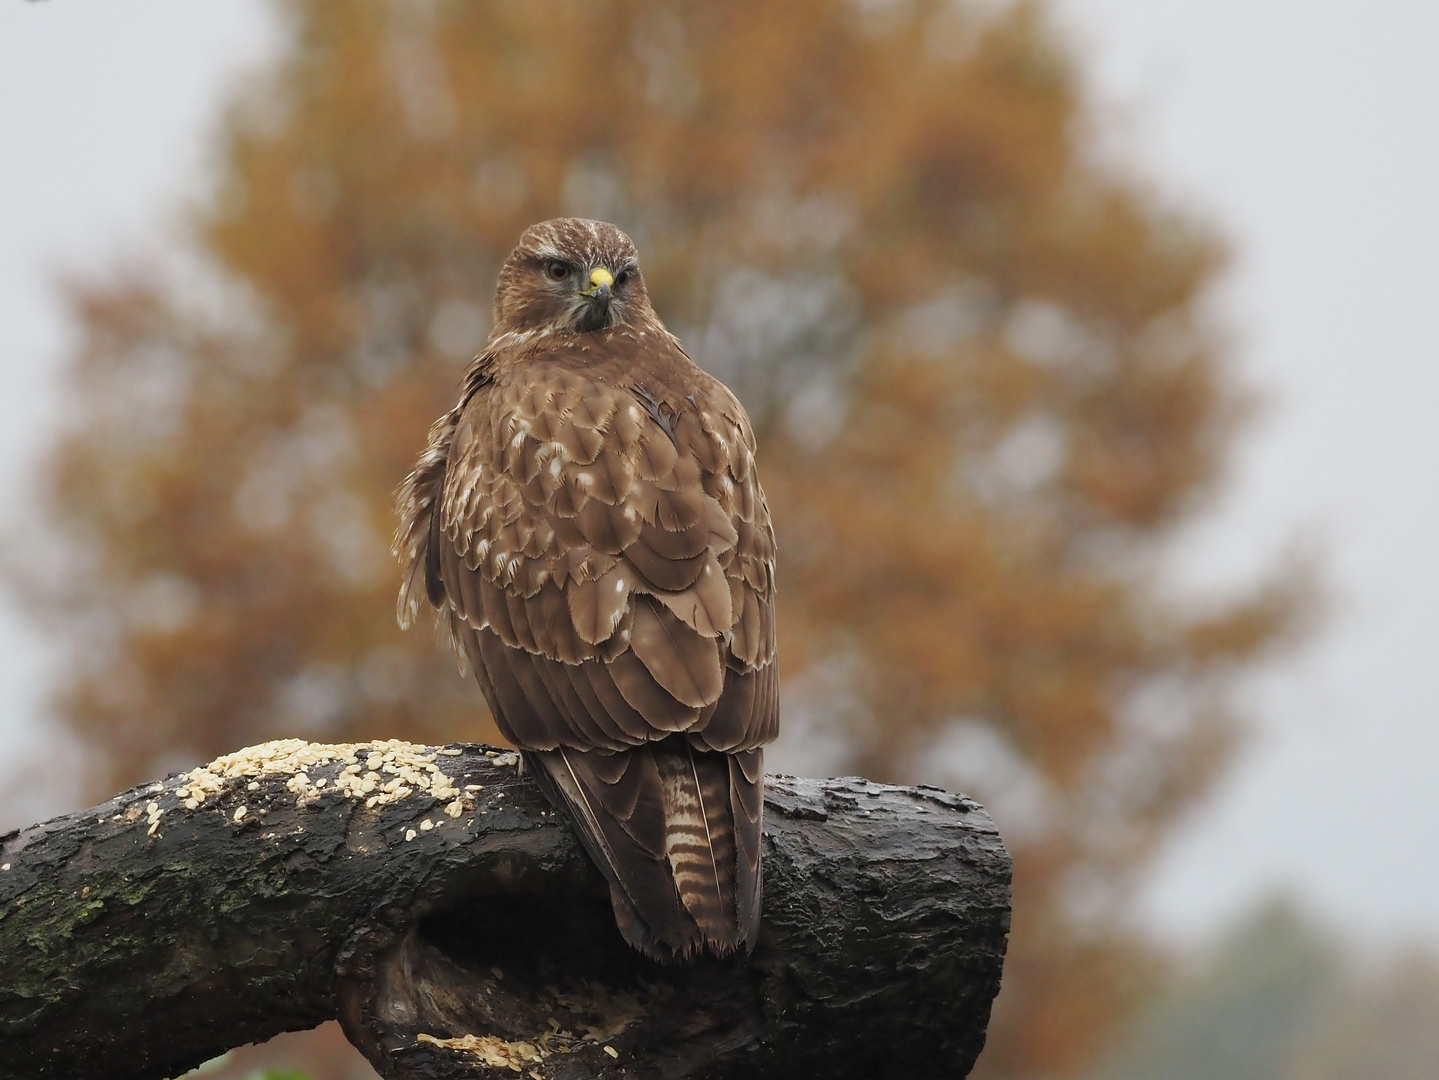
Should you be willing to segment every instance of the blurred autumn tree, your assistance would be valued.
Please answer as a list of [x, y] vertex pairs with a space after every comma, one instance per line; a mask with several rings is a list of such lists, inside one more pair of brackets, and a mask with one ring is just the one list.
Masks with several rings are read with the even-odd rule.
[[1138, 986], [1140, 952], [1118, 925], [1118, 886], [1213, 774], [1233, 736], [1230, 687], [1293, 622], [1295, 583], [1280, 577], [1202, 609], [1167, 595], [1160, 568], [1178, 527], [1212, 488], [1243, 403], [1202, 305], [1224, 254], [1211, 232], [1100, 155], [1075, 60], [1038, 5], [894, 0], [471, 2], [436, 0], [287, 0], [283, 55], [229, 109], [212, 194], [194, 216], [194, 247], [180, 271], [127, 265], [71, 287], [81, 338], [70, 378], [69, 420], [49, 462], [44, 509], [52, 556], [31, 582], [34, 605], [54, 617], [72, 657], [59, 713], [105, 763], [96, 793], [268, 737], [495, 739], [477, 694], [427, 636], [394, 627], [391, 495], [485, 334], [496, 268], [525, 224], [563, 212], [614, 219], [638, 240], [657, 307], [698, 358], [741, 392], [760, 430], [763, 473], [780, 534], [788, 761], [838, 739], [844, 765], [890, 780], [931, 775], [947, 759], [996, 807], [1018, 863], [1012, 956], [982, 1075], [1060, 1075], [1083, 1064]]

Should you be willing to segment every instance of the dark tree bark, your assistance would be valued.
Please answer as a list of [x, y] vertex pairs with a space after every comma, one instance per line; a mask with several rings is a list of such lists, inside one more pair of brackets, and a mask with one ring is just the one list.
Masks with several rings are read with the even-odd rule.
[[897, 788], [856, 780], [768, 779], [764, 850], [765, 906], [761, 942], [752, 958], [660, 967], [627, 949], [614, 926], [605, 887], [571, 832], [507, 756], [479, 747], [403, 751], [409, 770], [384, 768], [383, 747], [338, 748], [329, 762], [186, 788], [186, 775], [139, 787], [97, 807], [0, 837], [0, 1077], [137, 1080], [174, 1076], [230, 1048], [337, 1017], [384, 1077], [622, 1077], [963, 1077], [979, 1052], [1000, 976], [1009, 918], [1009, 859], [985, 811], [968, 799], [929, 788]]

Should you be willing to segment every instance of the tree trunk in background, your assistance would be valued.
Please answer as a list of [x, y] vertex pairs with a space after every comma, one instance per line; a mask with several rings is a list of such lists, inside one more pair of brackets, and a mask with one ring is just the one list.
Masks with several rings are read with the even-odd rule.
[[349, 1036], [386, 1078], [536, 1076], [790, 1077], [964, 1076], [979, 1052], [1000, 976], [1009, 922], [1010, 861], [988, 816], [975, 802], [934, 789], [771, 776], [767, 793], [764, 926], [759, 948], [749, 960], [658, 967], [626, 948], [614, 926], [605, 886], [565, 823], [503, 753], [472, 746], [443, 750], [392, 743], [334, 747], [294, 743], [233, 756], [231, 769], [186, 774], [136, 788], [98, 807], [6, 835], [0, 854], [0, 1078], [89, 1077], [128, 1080], [174, 1076], [232, 1047], [339, 1017]]

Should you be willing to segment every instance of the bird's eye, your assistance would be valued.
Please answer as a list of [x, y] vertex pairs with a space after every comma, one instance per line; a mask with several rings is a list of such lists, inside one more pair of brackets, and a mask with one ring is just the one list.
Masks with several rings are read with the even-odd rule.
[[634, 276], [634, 270], [631, 268], [625, 268], [615, 277], [615, 287], [626, 285]]
[[570, 267], [564, 262], [557, 260], [551, 260], [546, 264], [545, 271], [548, 277], [554, 281], [561, 281], [566, 279], [570, 273]]

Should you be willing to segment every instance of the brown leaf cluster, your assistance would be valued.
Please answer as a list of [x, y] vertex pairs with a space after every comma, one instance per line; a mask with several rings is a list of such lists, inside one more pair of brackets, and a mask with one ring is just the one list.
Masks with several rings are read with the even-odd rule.
[[68, 419], [44, 474], [43, 536], [27, 592], [72, 654], [58, 711], [104, 762], [103, 790], [270, 737], [496, 739], [478, 696], [429, 637], [395, 629], [390, 497], [485, 333], [496, 268], [524, 225], [563, 212], [612, 219], [636, 237], [657, 308], [697, 358], [742, 394], [760, 432], [761, 466], [780, 538], [781, 644], [790, 712], [841, 733], [852, 765], [882, 779], [916, 777], [956, 730], [977, 737], [999, 764], [969, 785], [999, 809], [1017, 784], [1032, 797], [1005, 831], [1017, 858], [1015, 935], [1004, 994], [981, 1071], [987, 1076], [1056, 1074], [1079, 1067], [1141, 984], [1142, 951], [1113, 925], [1123, 881], [1224, 760], [1236, 729], [1229, 690], [1294, 624], [1306, 590], [1298, 573], [1212, 601], [1169, 597], [1161, 564], [1176, 531], [1211, 492], [1246, 404], [1202, 303], [1225, 255], [1212, 230], [1094, 151], [1096, 126], [1073, 55], [1037, 5], [928, 0], [763, 2], [286, 0], [284, 54], [237, 93], [223, 122], [214, 188], [192, 214], [194, 247], [177, 266], [121, 265], [70, 287], [80, 342], [70, 371]]

